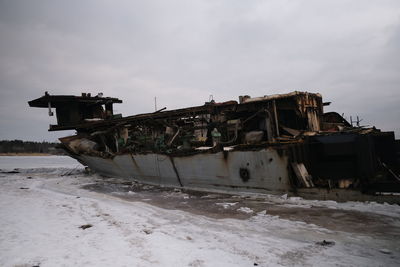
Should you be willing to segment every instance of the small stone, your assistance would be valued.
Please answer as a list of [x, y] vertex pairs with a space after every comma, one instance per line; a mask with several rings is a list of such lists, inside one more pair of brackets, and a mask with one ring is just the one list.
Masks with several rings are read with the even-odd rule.
[[390, 250], [386, 249], [380, 249], [379, 251], [384, 254], [392, 254], [392, 252]]
[[324, 240], [321, 242], [316, 242], [317, 245], [324, 246], [331, 246], [335, 245], [335, 242], [333, 241], [328, 241]]
[[78, 228], [84, 229], [83, 230], [93, 227], [93, 225], [89, 224], [84, 224], [86, 225], [82, 225]]
[[145, 229], [142, 231], [148, 235], [152, 233], [152, 231], [148, 229]]

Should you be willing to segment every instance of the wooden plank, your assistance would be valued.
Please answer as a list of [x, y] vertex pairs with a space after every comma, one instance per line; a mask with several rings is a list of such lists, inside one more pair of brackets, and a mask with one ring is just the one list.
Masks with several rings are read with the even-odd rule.
[[292, 162], [291, 165], [294, 171], [299, 182], [304, 186], [310, 188], [310, 187], [314, 187], [314, 184], [313, 184], [311, 175], [309, 175], [307, 170], [303, 163], [300, 163]]

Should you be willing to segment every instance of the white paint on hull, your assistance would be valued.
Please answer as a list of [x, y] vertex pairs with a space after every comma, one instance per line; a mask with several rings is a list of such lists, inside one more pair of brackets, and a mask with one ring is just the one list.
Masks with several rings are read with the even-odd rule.
[[[288, 158], [284, 155], [280, 156], [275, 149], [270, 148], [257, 151], [238, 151], [211, 153], [201, 153], [193, 155], [176, 157], [160, 154], [128, 154], [118, 155], [111, 159], [104, 159], [99, 157], [84, 155], [77, 156], [79, 159], [94, 171], [107, 176], [119, 177], [136, 180], [145, 183], [177, 187], [213, 189], [232, 191], [271, 192], [286, 192], [290, 190], [290, 185], [288, 169]], [[246, 181], [240, 174], [240, 169], [247, 170], [250, 178]]]

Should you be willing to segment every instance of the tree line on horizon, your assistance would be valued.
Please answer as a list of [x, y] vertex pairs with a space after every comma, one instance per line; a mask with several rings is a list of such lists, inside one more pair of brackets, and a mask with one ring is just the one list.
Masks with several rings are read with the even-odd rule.
[[16, 140], [0, 140], [0, 153], [36, 153], [59, 154], [64, 154], [61, 150], [56, 147], [58, 143], [49, 142], [45, 141], [41, 142], [28, 141]]

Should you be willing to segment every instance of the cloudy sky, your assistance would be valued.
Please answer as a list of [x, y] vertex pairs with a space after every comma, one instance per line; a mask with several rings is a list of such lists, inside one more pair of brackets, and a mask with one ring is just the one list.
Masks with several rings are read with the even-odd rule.
[[236, 100], [238, 95], [246, 94], [256, 96], [300, 90], [322, 93], [325, 101], [333, 101], [328, 109], [362, 118], [365, 125], [374, 125], [384, 130], [396, 130], [396, 137], [400, 138], [400, 1], [314, 0], [280, 1], [198, 0], [88, 1], [39, 1], [0, 0], [0, 139], [46, 140], [54, 141], [66, 132], [47, 132], [48, 126], [55, 119], [47, 116], [47, 110], [28, 107], [27, 101], [42, 96], [45, 90], [55, 94], [79, 94], [83, 92], [103, 92], [105, 96], [113, 96], [125, 100], [115, 108], [124, 115], [153, 111], [155, 95], [160, 107], [175, 108], [203, 104], [212, 94], [216, 101]]

